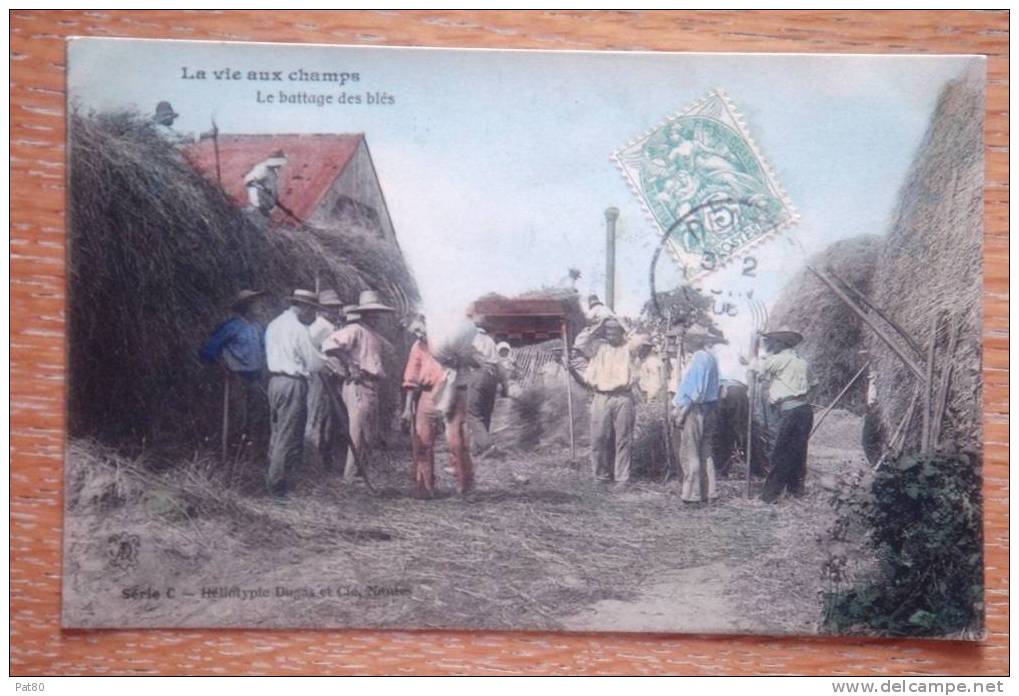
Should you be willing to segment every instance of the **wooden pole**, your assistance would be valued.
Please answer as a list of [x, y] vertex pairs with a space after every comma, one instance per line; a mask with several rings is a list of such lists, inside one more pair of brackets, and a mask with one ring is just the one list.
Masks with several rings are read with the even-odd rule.
[[620, 211], [614, 207], [610, 207], [605, 210], [606, 228], [606, 254], [605, 305], [610, 309], [614, 310], [615, 290], [615, 269], [616, 223]]
[[672, 309], [668, 308], [667, 313], [666, 330], [664, 334], [664, 344], [661, 351], [661, 378], [663, 389], [663, 402], [665, 464], [663, 478], [663, 482], [668, 481], [673, 467], [672, 437], [672, 426], [670, 414], [669, 391], [669, 364], [668, 333], [672, 325]]
[[907, 366], [919, 380], [924, 380], [925, 372], [917, 362], [906, 354], [868, 314], [858, 307], [856, 303], [840, 288], [829, 278], [808, 264], [806, 268], [814, 274], [854, 311], [874, 332]]
[[563, 343], [563, 350], [562, 355], [568, 414], [571, 462], [575, 462], [576, 458], [575, 445], [574, 418], [574, 411], [569, 364], [569, 348], [567, 340], [567, 327], [564, 319], [561, 324], [561, 332]]
[[812, 437], [817, 430], [831, 411], [865, 371], [869, 367], [869, 363], [866, 363], [851, 379], [822, 413], [813, 427], [808, 438]]
[[229, 416], [230, 404], [230, 374], [225, 371], [224, 377], [223, 415], [222, 418], [222, 459], [224, 463], [228, 463]]
[[[756, 387], [757, 375], [755, 370], [749, 370], [748, 375], [748, 409], [745, 450], [746, 458], [746, 489], [745, 494], [747, 499], [751, 498], [752, 488], [751, 475], [753, 418], [756, 398]], [[751, 359], [757, 359], [759, 335], [755, 329], [751, 339]]]
[[845, 280], [840, 277], [829, 267], [826, 272], [846, 288], [867, 308], [873, 311], [890, 326], [894, 329], [899, 336], [903, 338], [915, 352], [917, 356], [922, 356], [922, 349], [904, 329], [890, 318], [879, 308], [875, 305], [861, 292]]
[[933, 376], [938, 325], [938, 315], [935, 311], [932, 323], [927, 352], [927, 358], [925, 382], [923, 386], [923, 405], [920, 450], [923, 455], [929, 453], [930, 447]]
[[880, 457], [874, 466], [873, 470], [876, 471], [887, 458], [890, 453], [893, 456], [898, 456], [900, 447], [898, 443], [907, 425], [912, 419], [919, 396], [919, 390], [915, 387], [913, 394], [905, 415], [888, 443], [888, 451]]

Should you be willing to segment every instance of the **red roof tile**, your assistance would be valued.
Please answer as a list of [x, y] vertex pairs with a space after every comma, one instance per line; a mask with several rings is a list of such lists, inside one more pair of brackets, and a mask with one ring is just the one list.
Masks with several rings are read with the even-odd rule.
[[[283, 150], [289, 162], [280, 170], [279, 201], [303, 220], [307, 220], [315, 209], [322, 197], [351, 160], [363, 138], [363, 134], [315, 134], [263, 135], [219, 134], [218, 141], [220, 169], [224, 191], [240, 206], [248, 205], [243, 179], [253, 166], [267, 158], [274, 150]], [[186, 148], [184, 152], [186, 158], [195, 168], [212, 181], [216, 181], [216, 159], [213, 141], [207, 138]], [[272, 216], [278, 222], [292, 222], [277, 209]]]

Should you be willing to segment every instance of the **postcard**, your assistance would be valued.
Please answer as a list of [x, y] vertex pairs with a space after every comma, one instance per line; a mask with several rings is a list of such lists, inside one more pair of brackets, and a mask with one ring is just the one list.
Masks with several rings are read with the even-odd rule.
[[455, 629], [919, 636], [975, 640], [984, 635], [981, 482], [981, 266], [984, 57], [528, 51], [295, 45], [83, 38], [68, 41], [68, 359], [62, 622], [72, 628], [250, 627]]

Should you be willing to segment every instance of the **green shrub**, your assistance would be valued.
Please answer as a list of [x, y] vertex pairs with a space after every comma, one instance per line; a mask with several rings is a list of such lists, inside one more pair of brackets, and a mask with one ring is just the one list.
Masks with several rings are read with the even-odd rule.
[[[834, 529], [842, 531], [862, 521], [869, 533], [868, 544], [876, 553], [880, 567], [873, 581], [845, 589], [833, 589], [824, 594], [824, 629], [833, 633], [875, 633], [898, 636], [943, 636], [963, 632], [982, 633], [983, 624], [983, 581], [980, 473], [976, 459], [965, 455], [912, 455], [885, 464], [874, 476], [869, 493], [851, 498], [837, 498], [836, 505], [847, 509]], [[825, 567], [830, 580], [838, 581], [839, 560], [833, 557]]]

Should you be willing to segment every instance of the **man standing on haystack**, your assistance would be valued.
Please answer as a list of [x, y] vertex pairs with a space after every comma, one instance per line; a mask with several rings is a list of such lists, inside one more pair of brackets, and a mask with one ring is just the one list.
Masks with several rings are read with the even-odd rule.
[[[466, 400], [461, 389], [458, 398], [455, 383], [447, 384], [447, 371], [433, 355], [428, 340], [424, 319], [419, 317], [407, 328], [417, 339], [411, 349], [403, 377], [403, 387], [406, 391], [405, 404], [402, 419], [410, 424], [415, 481], [415, 493], [422, 497], [431, 497], [434, 492], [434, 449], [440, 426], [444, 425], [452, 467], [458, 491], [462, 495], [468, 493], [473, 483], [473, 469], [465, 430], [466, 412]], [[448, 387], [453, 389], [452, 397], [444, 400], [448, 407], [445, 411], [439, 409], [440, 396]]]
[[193, 138], [182, 134], [172, 127], [174, 122], [180, 115], [173, 110], [171, 104], [167, 101], [161, 101], [157, 104], [155, 113], [152, 117], [152, 121], [157, 134], [166, 142], [176, 147], [179, 147], [193, 142]]
[[383, 354], [393, 348], [379, 333], [377, 324], [382, 315], [396, 310], [382, 303], [375, 291], [365, 291], [360, 294], [359, 304], [347, 313], [345, 325], [330, 335], [323, 343], [323, 350], [328, 356], [337, 358], [345, 374], [341, 392], [342, 400], [347, 412], [349, 423], [349, 448], [347, 454], [345, 477], [346, 481], [353, 481], [361, 467], [366, 467], [369, 451], [377, 446], [380, 438], [379, 426], [380, 388], [385, 377]]
[[266, 361], [270, 376], [268, 392], [271, 418], [271, 436], [269, 450], [269, 468], [267, 480], [270, 493], [281, 499], [287, 492], [286, 477], [289, 471], [301, 464], [308, 403], [308, 381], [324, 367], [325, 359], [312, 342], [308, 328], [315, 320], [318, 307], [316, 293], [298, 288], [289, 299], [291, 306], [269, 324], [265, 333]]
[[[265, 365], [264, 326], [258, 319], [258, 303], [264, 292], [245, 289], [237, 293], [232, 305], [233, 316], [216, 328], [199, 351], [199, 357], [205, 363], [211, 365], [220, 363], [225, 371], [225, 399], [227, 404], [236, 403], [235, 421], [239, 423], [242, 443], [250, 442], [249, 426], [251, 422], [251, 413], [264, 398], [264, 392], [260, 382]], [[225, 426], [229, 430], [231, 420], [225, 416]]]
[[[313, 454], [326, 470], [333, 470], [333, 461], [345, 462], [347, 454], [348, 422], [346, 411], [339, 396], [341, 383], [344, 375], [342, 366], [336, 358], [328, 357], [324, 368], [309, 380], [308, 420], [305, 437]], [[324, 341], [342, 325], [344, 304], [334, 290], [328, 289], [318, 293], [319, 314], [308, 329], [313, 345], [321, 352]]]
[[614, 481], [619, 488], [625, 488], [630, 478], [631, 448], [635, 419], [634, 388], [639, 372], [631, 346], [627, 343], [622, 325], [616, 317], [609, 317], [584, 329], [575, 339], [574, 365], [580, 372], [585, 383], [595, 391], [590, 408], [590, 433], [592, 466], [597, 480], [606, 483]]
[[813, 425], [813, 411], [808, 399], [813, 383], [807, 362], [793, 350], [804, 339], [801, 334], [790, 329], [782, 329], [762, 334], [767, 355], [750, 361], [750, 369], [769, 381], [768, 401], [779, 414], [779, 422], [770, 460], [771, 467], [760, 498], [767, 503], [775, 502], [785, 490], [795, 497], [804, 495], [809, 434]]
[[674, 400], [676, 428], [673, 437], [682, 473], [681, 498], [686, 503], [705, 502], [717, 497], [715, 465], [713, 455], [714, 434], [721, 391], [717, 359], [712, 350], [713, 345], [726, 342], [723, 338], [714, 335], [699, 325], [693, 325], [684, 333], [684, 346], [693, 351], [682, 378], [676, 389]]

